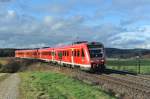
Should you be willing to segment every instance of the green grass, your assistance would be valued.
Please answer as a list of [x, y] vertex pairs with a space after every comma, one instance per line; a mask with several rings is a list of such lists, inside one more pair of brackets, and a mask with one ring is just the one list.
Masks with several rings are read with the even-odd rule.
[[[134, 59], [129, 59], [131, 60], [127, 59], [121, 59], [119, 60], [107, 60], [107, 67], [112, 69], [119, 70], [124, 70], [133, 72], [138, 73], [138, 63], [139, 65], [138, 60]], [[141, 59], [140, 64], [141, 65], [140, 69], [140, 73], [145, 74], [150, 74], [150, 60], [146, 59]]]
[[25, 73], [21, 73], [22, 82], [20, 86], [21, 92], [21, 98], [24, 99], [115, 99], [114, 97], [103, 91], [93, 86], [91, 86], [77, 80], [75, 80], [67, 76], [61, 74], [50, 72], [27, 72]]

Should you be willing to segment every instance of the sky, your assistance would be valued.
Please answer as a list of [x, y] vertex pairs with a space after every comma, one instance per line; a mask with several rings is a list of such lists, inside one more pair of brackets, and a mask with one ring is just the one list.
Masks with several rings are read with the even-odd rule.
[[91, 41], [102, 42], [106, 47], [121, 48], [141, 48], [150, 49], [150, 0], [0, 0], [0, 48], [32, 48], [45, 47], [50, 46], [50, 47], [66, 45], [76, 41]]

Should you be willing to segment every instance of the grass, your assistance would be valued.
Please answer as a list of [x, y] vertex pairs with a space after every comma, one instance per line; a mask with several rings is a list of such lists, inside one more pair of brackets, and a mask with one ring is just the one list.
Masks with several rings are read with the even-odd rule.
[[[139, 64], [139, 61], [135, 59], [121, 59], [119, 60], [107, 60], [107, 67], [112, 69], [119, 70], [124, 70], [137, 73], [139, 72], [139, 66], [138, 68]], [[140, 62], [140, 66], [141, 64], [140, 69], [140, 73], [143, 74], [150, 74], [150, 60], [148, 59], [141, 59]]]
[[0, 64], [2, 65], [6, 65], [8, 63], [8, 59], [2, 58], [0, 58]]
[[28, 72], [24, 73], [21, 73], [22, 82], [20, 86], [21, 92], [21, 99], [115, 99], [114, 97], [103, 91], [93, 86], [91, 86], [77, 80], [71, 78], [67, 76], [61, 74], [50, 72]]

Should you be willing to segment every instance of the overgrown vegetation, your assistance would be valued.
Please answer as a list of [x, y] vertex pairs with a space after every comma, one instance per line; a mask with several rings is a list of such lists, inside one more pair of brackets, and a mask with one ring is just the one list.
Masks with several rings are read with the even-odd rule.
[[140, 73], [145, 74], [150, 74], [150, 60], [148, 59], [142, 59], [141, 58], [140, 63], [139, 63], [139, 60], [133, 59], [121, 59], [117, 60], [119, 59], [115, 60], [116, 59], [112, 60], [107, 60], [107, 67], [113, 69], [120, 70], [124, 70], [137, 73], [139, 72], [139, 64], [140, 64]]
[[22, 93], [20, 98], [23, 99], [113, 99], [115, 98], [111, 96], [97, 88], [93, 86], [88, 85], [77, 80], [75, 80], [69, 77], [65, 76], [61, 74], [50, 72], [27, 72], [25, 73], [21, 73], [22, 82], [20, 88]]
[[0, 65], [0, 72], [7, 73], [14, 73], [18, 71], [20, 69], [21, 65], [18, 63], [14, 61], [13, 61], [9, 62], [9, 63], [4, 65]]
[[20, 71], [24, 71], [28, 69], [29, 66], [30, 68], [30, 65], [35, 64], [39, 61], [37, 60], [29, 60], [25, 59], [27, 60], [23, 59], [18, 59], [18, 60], [14, 58], [0, 58], [0, 73], [14, 73]]

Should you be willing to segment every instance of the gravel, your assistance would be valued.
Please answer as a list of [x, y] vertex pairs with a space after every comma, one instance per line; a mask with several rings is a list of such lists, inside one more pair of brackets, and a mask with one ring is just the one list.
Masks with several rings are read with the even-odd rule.
[[12, 74], [7, 78], [3, 81], [0, 82], [0, 99], [19, 99], [19, 96], [18, 98], [19, 94], [19, 90], [18, 86], [20, 81], [19, 75], [16, 73], [14, 74]]

